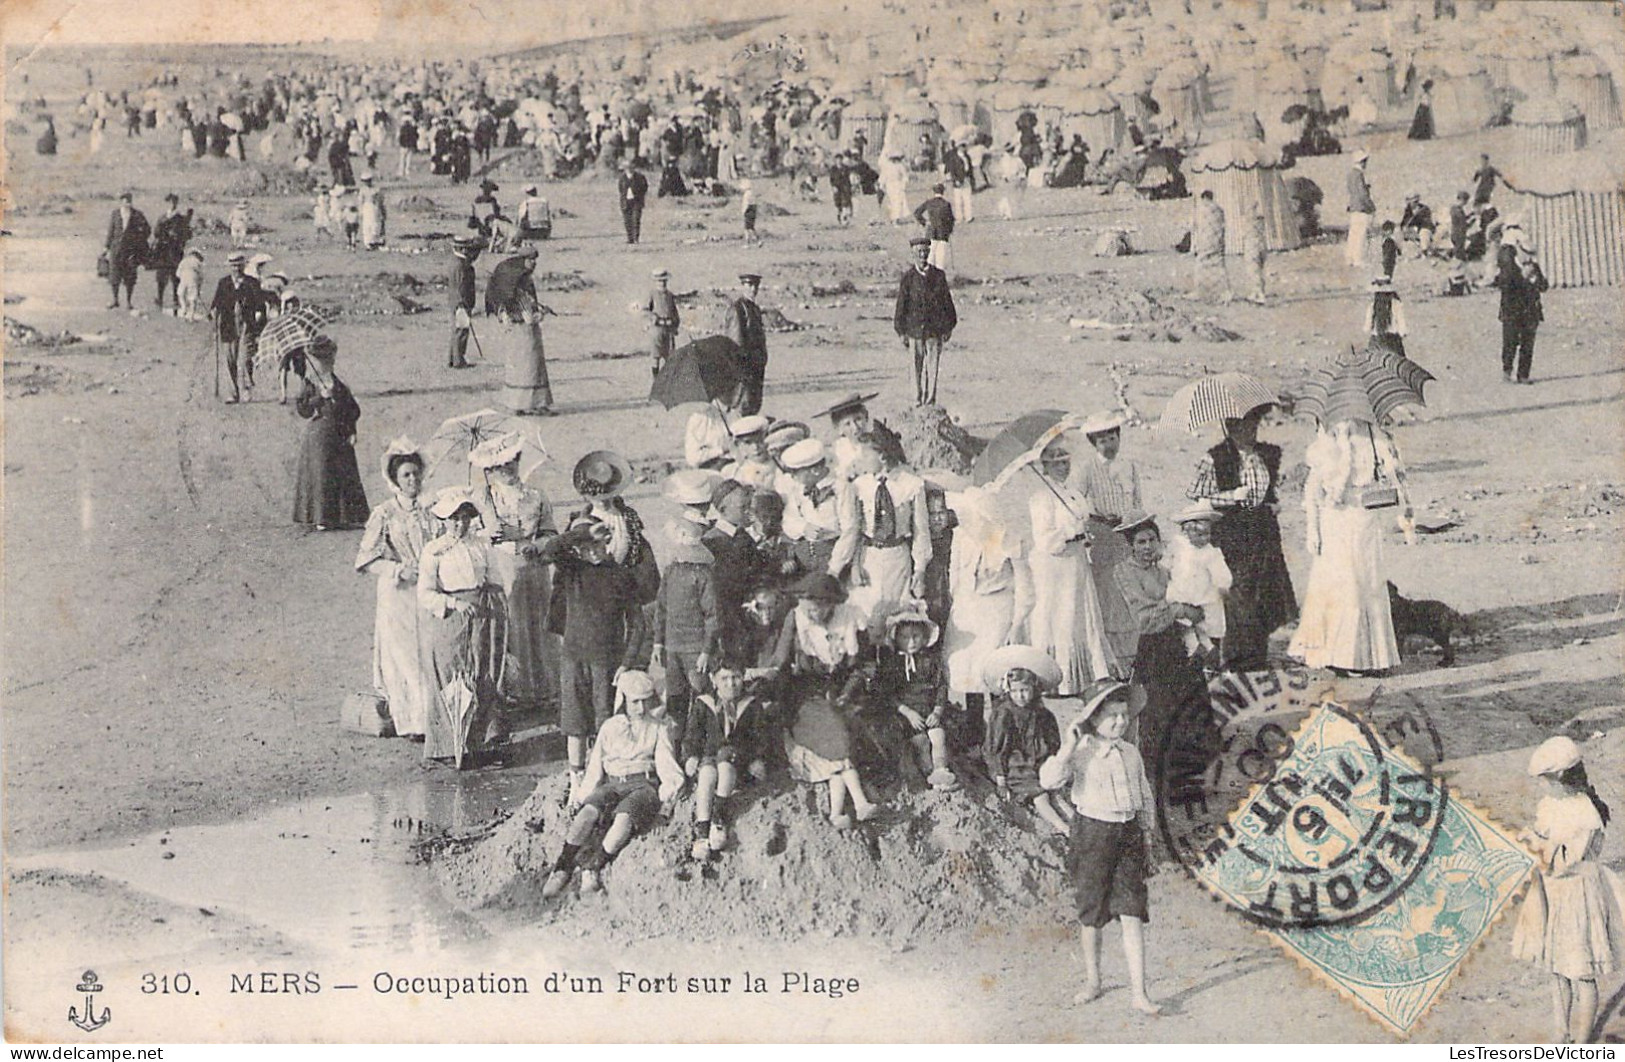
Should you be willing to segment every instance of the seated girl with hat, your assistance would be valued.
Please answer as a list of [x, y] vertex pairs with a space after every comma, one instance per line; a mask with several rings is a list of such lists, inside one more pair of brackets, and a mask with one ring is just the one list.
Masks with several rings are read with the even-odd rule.
[[1161, 1009], [1148, 998], [1145, 986], [1144, 925], [1148, 918], [1146, 830], [1153, 826], [1154, 796], [1139, 750], [1123, 736], [1144, 704], [1143, 691], [1109, 679], [1098, 683], [1078, 717], [1070, 723], [1059, 749], [1039, 767], [1039, 780], [1046, 790], [1067, 789], [1073, 811], [1069, 863], [1081, 925], [1081, 941], [1085, 964], [1085, 984], [1075, 1001], [1086, 1004], [1100, 995], [1100, 929], [1113, 919], [1121, 919], [1133, 1008], [1154, 1015]]
[[878, 648], [870, 709], [861, 715], [887, 756], [888, 767], [900, 758], [890, 753], [910, 751], [932, 788], [947, 791], [959, 788], [959, 782], [948, 764], [947, 722], [953, 709], [948, 698], [947, 673], [940, 654], [938, 625], [929, 617], [923, 603], [911, 602], [885, 619], [885, 644]]
[[1058, 835], [1069, 834], [1070, 826], [1039, 780], [1039, 766], [1062, 746], [1057, 720], [1043, 701], [1042, 690], [1058, 687], [1062, 677], [1060, 667], [1043, 651], [1027, 645], [1006, 645], [988, 655], [982, 667], [986, 687], [997, 692], [989, 717], [983, 753], [986, 766], [1000, 796], [1029, 807]]
[[[615, 679], [615, 714], [602, 723], [584, 775], [573, 783], [569, 803], [576, 809], [560, 853], [543, 887], [543, 898], [551, 899], [562, 893], [578, 864], [581, 871], [581, 891], [588, 894], [601, 888], [601, 873], [637, 832], [649, 827], [677, 796], [683, 784], [683, 773], [674, 753], [673, 734], [652, 679], [642, 670], [627, 670]], [[608, 821], [600, 835], [597, 828]], [[600, 836], [599, 844], [588, 843]]]

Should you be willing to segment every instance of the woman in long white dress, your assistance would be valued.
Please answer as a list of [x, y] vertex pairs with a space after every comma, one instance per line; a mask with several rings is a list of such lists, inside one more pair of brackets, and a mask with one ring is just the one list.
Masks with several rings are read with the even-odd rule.
[[426, 732], [431, 699], [424, 677], [420, 645], [421, 612], [417, 600], [418, 559], [425, 545], [436, 537], [435, 521], [419, 500], [425, 463], [414, 443], [404, 438], [391, 442], [382, 459], [383, 474], [392, 496], [371, 511], [355, 561], [356, 570], [377, 577], [373, 678], [374, 690], [385, 699], [398, 736], [421, 739]]
[[1079, 426], [1090, 445], [1076, 459], [1068, 482], [1089, 499], [1090, 553], [1092, 572], [1100, 598], [1107, 638], [1120, 663], [1126, 667], [1134, 660], [1140, 628], [1115, 579], [1114, 570], [1130, 553], [1116, 527], [1123, 516], [1142, 509], [1140, 479], [1136, 464], [1120, 456], [1121, 430], [1127, 419], [1115, 409], [1092, 414]]
[[1059, 437], [1048, 444], [1038, 458], [1038, 473], [1044, 482], [1028, 501], [1032, 540], [1028, 558], [1033, 580], [1033, 605], [1028, 620], [1029, 641], [1048, 654], [1062, 668], [1062, 681], [1056, 692], [1064, 696], [1083, 694], [1097, 680], [1115, 676], [1120, 664], [1107, 639], [1102, 612], [1090, 562], [1087, 521], [1091, 508], [1088, 498], [1067, 485], [1072, 459]]
[[1016, 582], [1013, 555], [1020, 547], [1009, 539], [991, 492], [975, 487], [948, 498], [960, 522], [953, 540], [950, 573], [950, 611], [944, 635], [944, 655], [948, 669], [949, 695], [958, 698], [989, 693], [981, 673], [985, 657], [1006, 643], [1011, 630], [1016, 597]]
[[1307, 549], [1314, 559], [1297, 626], [1288, 654], [1310, 666], [1362, 672], [1383, 671], [1399, 665], [1400, 657], [1392, 622], [1383, 561], [1382, 527], [1388, 519], [1410, 520], [1412, 512], [1401, 459], [1387, 432], [1367, 424], [1344, 421], [1320, 432], [1307, 453], [1309, 471], [1304, 491]]
[[361, 174], [362, 186], [359, 193], [361, 234], [362, 245], [369, 249], [375, 249], [384, 245], [386, 238], [385, 232], [386, 214], [381, 191], [374, 186], [374, 178], [372, 174]]

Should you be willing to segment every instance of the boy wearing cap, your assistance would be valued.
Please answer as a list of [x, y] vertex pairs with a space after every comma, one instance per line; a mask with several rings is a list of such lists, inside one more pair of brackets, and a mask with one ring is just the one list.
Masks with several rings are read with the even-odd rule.
[[756, 301], [762, 276], [754, 273], [740, 273], [739, 278], [739, 294], [728, 303], [722, 331], [738, 345], [744, 390], [740, 408], [743, 414], [752, 415], [760, 412], [762, 402], [768, 356], [767, 344], [761, 309]]
[[539, 543], [534, 554], [538, 562], [554, 564], [554, 582], [549, 620], [550, 631], [563, 637], [560, 662], [560, 728], [567, 738], [567, 754], [573, 782], [585, 768], [587, 744], [611, 717], [613, 684], [621, 672], [642, 667], [649, 654], [648, 631], [635, 569], [611, 562], [608, 552], [612, 529], [592, 516], [577, 517], [565, 533]]
[[668, 476], [663, 494], [686, 508], [685, 514], [667, 524], [666, 535], [671, 546], [655, 605], [653, 659], [666, 669], [667, 714], [680, 726], [686, 721], [693, 693], [704, 689], [708, 664], [720, 654], [721, 619], [716, 584], [714, 554], [701, 543], [707, 527], [686, 515], [711, 501], [711, 478], [688, 469]]
[[653, 271], [654, 288], [643, 306], [643, 311], [649, 315], [649, 325], [651, 330], [653, 363], [652, 374], [657, 377], [667, 358], [675, 351], [681, 319], [675, 297], [669, 288], [669, 272], [663, 268], [658, 268]]
[[722, 475], [746, 485], [757, 491], [773, 491], [777, 467], [767, 452], [765, 438], [768, 425], [767, 418], [758, 414], [739, 417], [730, 426], [732, 459], [721, 468]]
[[840, 531], [839, 505], [836, 479], [830, 470], [823, 444], [815, 439], [805, 439], [787, 448], [780, 459], [787, 473], [792, 478], [791, 489], [785, 492], [784, 532], [794, 541], [794, 553], [799, 564], [808, 571], [827, 571]]
[[715, 583], [723, 644], [730, 644], [733, 632], [744, 622], [743, 601], [764, 574], [762, 558], [755, 540], [747, 530], [750, 520], [753, 490], [737, 481], [722, 479], [717, 482], [712, 497], [712, 506], [715, 514], [712, 529], [701, 539], [715, 559]]

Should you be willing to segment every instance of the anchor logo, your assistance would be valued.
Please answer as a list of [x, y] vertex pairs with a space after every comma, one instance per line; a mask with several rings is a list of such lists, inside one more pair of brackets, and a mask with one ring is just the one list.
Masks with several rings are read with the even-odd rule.
[[82, 976], [81, 983], [77, 985], [78, 991], [85, 994], [84, 1015], [80, 1016], [77, 1008], [70, 1006], [68, 1021], [86, 1032], [94, 1032], [109, 1023], [111, 1015], [110, 1009], [104, 1006], [98, 1017], [95, 1012], [94, 1005], [95, 993], [102, 991], [104, 986], [99, 983], [97, 974], [92, 970], [86, 970]]

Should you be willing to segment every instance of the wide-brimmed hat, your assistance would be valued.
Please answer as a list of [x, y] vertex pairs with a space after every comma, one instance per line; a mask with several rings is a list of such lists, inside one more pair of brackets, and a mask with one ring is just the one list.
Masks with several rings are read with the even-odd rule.
[[1098, 434], [1120, 429], [1126, 424], [1128, 418], [1119, 410], [1112, 409], [1097, 411], [1088, 415], [1079, 425], [1079, 430], [1086, 435]]
[[461, 235], [453, 237], [453, 249], [458, 250], [472, 250], [481, 249], [486, 245], [483, 237], [472, 235]]
[[813, 415], [816, 416], [827, 416], [834, 420], [861, 407], [878, 396], [878, 392], [864, 394], [855, 392], [843, 398], [829, 407]]
[[709, 505], [711, 501], [716, 477], [715, 473], [702, 469], [680, 469], [667, 477], [663, 485], [662, 494], [669, 500], [681, 505]]
[[846, 600], [846, 592], [837, 578], [825, 572], [812, 572], [804, 576], [790, 587], [792, 593], [799, 598], [805, 598], [833, 603], [840, 603]]
[[1369, 160], [1369, 153], [1363, 149], [1358, 149], [1352, 153], [1352, 161], [1356, 163]]
[[753, 414], [737, 418], [729, 426], [730, 434], [735, 438], [743, 438], [751, 435], [765, 432], [769, 426], [769, 422], [766, 417], [759, 414]]
[[524, 437], [518, 432], [506, 432], [485, 440], [477, 445], [470, 451], [468, 460], [471, 465], [482, 470], [501, 467], [517, 459], [524, 447]]
[[478, 513], [478, 507], [469, 488], [454, 486], [445, 488], [438, 492], [430, 511], [435, 517], [445, 520], [450, 519], [465, 506], [473, 509]]
[[1089, 693], [1082, 709], [1073, 723], [1090, 720], [1098, 710], [1113, 699], [1121, 698], [1126, 702], [1130, 719], [1136, 718], [1145, 707], [1147, 702], [1147, 690], [1142, 686], [1134, 686], [1117, 680], [1105, 679], [1095, 683]]
[[669, 271], [663, 267], [659, 267], [652, 270], [651, 276], [655, 279], [669, 279], [670, 275]]
[[762, 275], [755, 273], [745, 272], [738, 274], [738, 279], [742, 282], [758, 284], [762, 281]]
[[810, 437], [811, 431], [807, 424], [797, 421], [777, 421], [770, 426], [764, 438], [765, 446], [771, 454], [781, 454], [795, 444]]
[[1207, 501], [1199, 501], [1181, 511], [1174, 516], [1174, 521], [1181, 525], [1192, 522], [1201, 521], [1217, 521], [1224, 515]]
[[812, 438], [806, 438], [786, 448], [780, 456], [780, 462], [785, 469], [792, 471], [813, 467], [826, 459], [826, 450], [822, 441]]
[[1131, 511], [1120, 518], [1114, 529], [1117, 533], [1129, 536], [1139, 528], [1147, 526], [1154, 526], [1155, 519], [1152, 514], [1142, 511]]
[[395, 484], [394, 474], [401, 464], [413, 462], [421, 468], [425, 467], [425, 461], [416, 443], [408, 437], [400, 436], [390, 442], [383, 453], [380, 468], [386, 483]]
[[336, 360], [337, 344], [330, 336], [322, 335], [312, 340], [306, 348], [308, 357], [313, 360], [331, 365]]
[[1531, 756], [1528, 767], [1528, 774], [1533, 777], [1560, 774], [1582, 761], [1582, 753], [1577, 743], [1568, 737], [1559, 735], [1548, 739], [1535, 749]]
[[1370, 283], [1368, 290], [1372, 293], [1397, 293], [1397, 292], [1391, 279], [1387, 277], [1379, 277], [1373, 279]]
[[906, 607], [894, 612], [885, 619], [885, 634], [888, 642], [894, 642], [897, 627], [905, 623], [915, 623], [923, 625], [927, 630], [926, 648], [934, 646], [940, 638], [940, 629], [937, 623], [924, 611], [923, 607]]
[[628, 670], [622, 672], [614, 681], [614, 712], [619, 713], [629, 701], [642, 701], [658, 696], [658, 691], [653, 679], [643, 670]]
[[984, 685], [990, 690], [1001, 690], [1008, 672], [1019, 669], [1033, 673], [1037, 678], [1041, 688], [1053, 690], [1062, 682], [1062, 670], [1046, 652], [1030, 645], [1014, 644], [1001, 647], [988, 654], [984, 659], [981, 668]]
[[595, 498], [617, 496], [625, 490], [631, 479], [631, 468], [627, 461], [617, 453], [607, 450], [599, 450], [588, 453], [577, 462], [572, 473], [572, 486], [584, 498]]
[[228, 255], [226, 260], [229, 265], [244, 265], [247, 261], [247, 256], [241, 252], [233, 252]]

